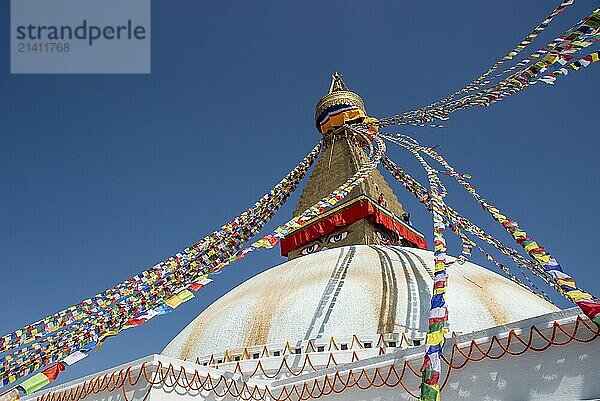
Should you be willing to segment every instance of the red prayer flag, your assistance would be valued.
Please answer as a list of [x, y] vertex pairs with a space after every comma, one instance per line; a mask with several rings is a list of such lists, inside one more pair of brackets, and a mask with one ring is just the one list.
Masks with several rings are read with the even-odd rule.
[[47, 377], [50, 382], [52, 382], [57, 378], [60, 373], [61, 372], [65, 370], [65, 366], [62, 363], [58, 362], [41, 372]]

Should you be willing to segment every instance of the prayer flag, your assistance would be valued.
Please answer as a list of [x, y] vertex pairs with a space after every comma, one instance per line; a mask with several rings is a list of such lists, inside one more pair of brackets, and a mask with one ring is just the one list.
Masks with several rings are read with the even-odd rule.
[[68, 356], [61, 361], [69, 366], [87, 357], [88, 355], [87, 353], [80, 351], [76, 351]]

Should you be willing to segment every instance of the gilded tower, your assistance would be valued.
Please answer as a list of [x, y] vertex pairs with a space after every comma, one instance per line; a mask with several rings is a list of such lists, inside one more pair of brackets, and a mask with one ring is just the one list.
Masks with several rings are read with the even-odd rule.
[[[287, 236], [282, 243], [282, 254], [291, 259], [325, 249], [351, 245], [391, 244], [426, 248], [423, 235], [411, 227], [409, 216], [379, 171], [375, 170], [368, 179], [364, 181], [349, 194], [347, 200], [319, 218]], [[360, 96], [348, 89], [341, 76], [337, 73], [332, 76], [332, 81], [328, 92], [317, 104], [315, 116], [317, 127], [324, 137], [325, 147], [297, 204], [294, 214], [295, 216], [311, 206], [337, 188], [356, 173], [366, 158], [363, 146], [348, 126], [364, 121], [367, 115], [363, 100]]]

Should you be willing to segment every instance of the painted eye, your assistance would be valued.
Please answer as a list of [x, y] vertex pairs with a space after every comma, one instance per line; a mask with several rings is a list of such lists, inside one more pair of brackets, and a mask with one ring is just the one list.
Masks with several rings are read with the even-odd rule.
[[378, 231], [376, 231], [376, 234], [380, 240], [385, 242], [389, 241], [389, 238], [384, 234]]
[[307, 255], [316, 252], [319, 246], [315, 242], [315, 244], [309, 246], [303, 249], [301, 252], [302, 255]]
[[345, 231], [331, 237], [329, 240], [330, 243], [336, 243], [341, 241], [347, 237], [348, 233], [349, 232]]

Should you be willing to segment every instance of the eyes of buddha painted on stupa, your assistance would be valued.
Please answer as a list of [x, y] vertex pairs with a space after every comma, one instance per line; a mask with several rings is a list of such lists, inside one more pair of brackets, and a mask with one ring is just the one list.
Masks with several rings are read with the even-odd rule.
[[375, 232], [375, 234], [381, 243], [381, 244], [386, 245], [397, 245], [401, 244], [402, 237], [397, 234], [392, 233], [387, 231], [380, 227], [378, 227], [378, 228]]
[[301, 254], [303, 255], [307, 255], [316, 252], [319, 247], [319, 245], [318, 243], [314, 243], [302, 249]]
[[376, 234], [379, 239], [385, 244], [387, 244], [391, 243], [391, 240], [388, 235], [379, 231], [376, 231]]
[[306, 255], [322, 250], [327, 249], [327, 244], [335, 244], [340, 242], [344, 240], [348, 235], [351, 231], [345, 230], [337, 232], [335, 231], [329, 234], [319, 238], [301, 250], [301, 255]]

